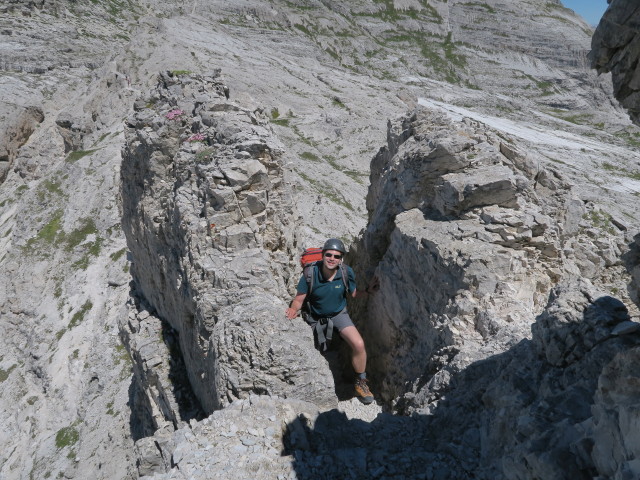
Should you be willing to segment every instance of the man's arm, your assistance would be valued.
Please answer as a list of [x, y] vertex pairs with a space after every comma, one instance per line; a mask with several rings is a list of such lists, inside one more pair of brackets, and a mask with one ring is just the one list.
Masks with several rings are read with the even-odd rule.
[[300, 310], [305, 299], [307, 294], [305, 293], [298, 293], [292, 302], [290, 307], [286, 311], [286, 317], [291, 320], [297, 316], [299, 311]]

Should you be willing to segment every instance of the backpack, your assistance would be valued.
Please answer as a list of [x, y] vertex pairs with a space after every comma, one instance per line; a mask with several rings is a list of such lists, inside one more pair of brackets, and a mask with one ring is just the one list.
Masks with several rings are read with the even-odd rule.
[[[322, 248], [307, 248], [301, 256], [300, 262], [303, 267], [303, 274], [308, 286], [308, 292], [302, 307], [302, 317], [308, 325], [312, 327], [314, 331], [314, 343], [317, 349], [323, 352], [328, 352], [333, 335], [334, 326], [331, 318], [325, 318], [315, 319], [311, 314], [308, 304], [308, 300], [313, 288], [314, 278], [314, 268], [321, 268], [322, 252]], [[347, 266], [341, 263], [339, 267], [345, 288], [345, 297], [349, 291], [348, 280], [348, 273]]]

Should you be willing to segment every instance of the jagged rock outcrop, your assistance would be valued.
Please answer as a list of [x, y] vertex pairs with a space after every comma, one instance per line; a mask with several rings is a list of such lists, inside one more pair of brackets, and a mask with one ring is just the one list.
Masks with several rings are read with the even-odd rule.
[[611, 72], [615, 97], [628, 111], [632, 119], [636, 124], [640, 122], [640, 71], [638, 67], [640, 56], [640, 6], [634, 0], [613, 0], [603, 16], [593, 36], [592, 43], [592, 50], [589, 55], [592, 67], [600, 73]]
[[593, 278], [607, 268], [620, 268], [619, 254], [626, 247], [624, 231], [615, 228], [608, 230], [588, 221], [591, 215], [605, 215], [591, 205], [580, 200], [558, 170], [519, 150], [516, 143], [496, 135], [480, 123], [468, 120], [454, 124], [444, 113], [420, 110], [389, 126], [389, 141], [372, 162], [371, 188], [366, 202], [371, 216], [360, 248], [366, 255], [358, 264], [370, 276], [375, 270], [381, 279], [381, 293], [372, 300], [362, 326], [370, 338], [372, 361], [383, 378], [385, 397], [389, 400], [402, 395], [409, 383], [419, 390], [429, 378], [445, 383], [448, 374], [441, 368], [452, 361], [459, 368], [487, 354], [492, 348], [498, 351], [528, 336], [529, 327], [545, 305], [549, 289], [565, 275]]
[[20, 108], [18, 112], [12, 111], [10, 121], [7, 120], [2, 123], [8, 123], [8, 127], [0, 133], [0, 184], [4, 181], [8, 172], [11, 167], [19, 149], [26, 143], [35, 129], [44, 119], [44, 114], [41, 108], [36, 106]]
[[[605, 226], [597, 217], [604, 214], [580, 199], [560, 172], [502, 135], [497, 136], [480, 123], [467, 120], [453, 122], [442, 113], [421, 109], [389, 126], [389, 143], [373, 160], [370, 192], [368, 197], [369, 223], [355, 256], [362, 271], [379, 275], [381, 290], [358, 316], [382, 396], [403, 411], [428, 416], [430, 429], [440, 432], [439, 440], [453, 443], [470, 458], [493, 459], [476, 478], [567, 478], [588, 478], [596, 471], [599, 460], [591, 456], [591, 444], [604, 445], [608, 435], [622, 435], [618, 430], [594, 433], [590, 411], [597, 378], [613, 357], [638, 343], [638, 324], [631, 321], [624, 303], [595, 289], [588, 280], [576, 283], [572, 278], [584, 278], [605, 286], [608, 277], [618, 271], [623, 281], [605, 288], [623, 293], [630, 279], [619, 257], [628, 247], [629, 238], [623, 228]], [[524, 411], [549, 410], [533, 423]], [[578, 458], [574, 466], [558, 461], [570, 453]], [[580, 403], [571, 399], [583, 392]]]
[[[131, 253], [135, 293], [153, 314], [169, 324], [176, 332], [191, 387], [205, 412], [210, 413], [234, 400], [255, 393], [301, 398], [323, 405], [335, 404], [328, 366], [314, 351], [307, 329], [285, 319], [283, 315], [294, 239], [293, 208], [282, 180], [282, 146], [272, 134], [260, 111], [250, 111], [225, 97], [225, 86], [220, 78], [162, 74], [157, 89], [137, 102], [137, 113], [128, 120], [127, 144], [123, 152], [122, 174], [123, 226]], [[132, 339], [145, 333], [132, 315], [122, 320], [125, 338]], [[136, 350], [131, 350], [135, 362], [144, 360]], [[158, 340], [153, 335], [144, 342]]]
[[[500, 478], [497, 465], [478, 466], [476, 453], [480, 432], [491, 459], [506, 458], [499, 446], [504, 442], [519, 475], [543, 475], [549, 462], [537, 447], [559, 432], [554, 421], [562, 416], [542, 405], [544, 422], [530, 421], [517, 404], [539, 377], [517, 371], [502, 379], [508, 368], [490, 355], [506, 359], [512, 350], [509, 327], [500, 322], [502, 313], [514, 316], [514, 336], [528, 340], [527, 321], [534, 321], [546, 302], [545, 292], [563, 273], [582, 272], [612, 296], [623, 298], [627, 277], [616, 257], [630, 240], [620, 243], [618, 229], [637, 230], [637, 131], [611, 97], [610, 81], [585, 68], [590, 28], [557, 0], [417, 1], [211, 1], [195, 5], [177, 1], [131, 3], [78, 0], [10, 0], [0, 5], [0, 132], [28, 126], [16, 144], [0, 144], [14, 159], [0, 190], [0, 384], [0, 477], [9, 480], [29, 478], [135, 478], [138, 474], [180, 476], [180, 467], [204, 479], [232, 465], [247, 478], [352, 476], [445, 479], [472, 477]], [[469, 326], [469, 355], [439, 346], [462, 339], [466, 332], [425, 335], [426, 350], [437, 348], [428, 375], [407, 387], [396, 381], [382, 382], [383, 369], [370, 372], [390, 408], [414, 412], [413, 418], [380, 413], [381, 405], [362, 408], [355, 400], [338, 403], [339, 412], [253, 392], [294, 391], [320, 403], [335, 399], [330, 372], [315, 353], [302, 321], [280, 332], [283, 306], [293, 292], [289, 264], [298, 248], [316, 245], [332, 234], [351, 242], [366, 224], [365, 199], [370, 160], [384, 140], [386, 121], [427, 102], [498, 127], [501, 153], [523, 169], [486, 169], [493, 181], [463, 179], [472, 170], [443, 171], [435, 211], [446, 220], [459, 219], [464, 232], [504, 242], [504, 251], [484, 246], [467, 266], [485, 290], [496, 272], [475, 258], [489, 251], [503, 267], [512, 249], [516, 260], [493, 308], [488, 298], [479, 307], [496, 309]], [[263, 138], [264, 130], [277, 132], [264, 141], [286, 152], [275, 159], [267, 206], [286, 205], [276, 179], [282, 177], [301, 216], [285, 207], [273, 235], [283, 235], [282, 253], [244, 258], [245, 249], [228, 250], [206, 230], [209, 218], [187, 213], [185, 227], [176, 227], [183, 212], [210, 211], [211, 197], [223, 217], [234, 185], [241, 189], [255, 153], [239, 159], [226, 141], [237, 127], [240, 134]], [[129, 253], [120, 225], [119, 185], [124, 119], [129, 117], [136, 97], [154, 87], [158, 70], [175, 73], [156, 94], [145, 95], [137, 105], [143, 131], [128, 133], [154, 150], [157, 140], [177, 155], [142, 164], [142, 172], [127, 170], [155, 200], [142, 196], [142, 244], [136, 247], [138, 283], [129, 293]], [[524, 209], [537, 204], [527, 193], [539, 190], [547, 177], [559, 185], [558, 205], [575, 194], [581, 200], [568, 203], [582, 233], [561, 246], [558, 272], [550, 267], [548, 283], [534, 264], [522, 264], [518, 243], [542, 254], [545, 247], [528, 238], [529, 219], [501, 213], [524, 196]], [[597, 419], [604, 435], [616, 435], [610, 451], [603, 443], [597, 471], [621, 475], [633, 467], [633, 437], [615, 433], [617, 411], [626, 419], [634, 407], [623, 366], [612, 364], [600, 396]], [[396, 251], [415, 261], [424, 261], [410, 235], [424, 235], [429, 252], [437, 256], [458, 230], [448, 226], [425, 236], [413, 223], [442, 227], [414, 210], [400, 211], [404, 238], [392, 235]], [[504, 425], [537, 442], [520, 444], [473, 419], [468, 430], [447, 429], [476, 408], [489, 380], [495, 380], [489, 402], [509, 410]], [[563, 321], [544, 322], [576, 332], [542, 338], [554, 356], [583, 333], [596, 339], [610, 324], [583, 330], [574, 311]], [[221, 85], [203, 90], [225, 112], [209, 112], [189, 96], [201, 81], [187, 71], [211, 77], [211, 66], [222, 67], [231, 96], [229, 102]], [[292, 355], [299, 376], [288, 377], [257, 351], [271, 345], [251, 343], [265, 330], [273, 337], [275, 357]], [[222, 387], [207, 385], [186, 367], [205, 363], [223, 350]], [[566, 392], [563, 367], [543, 362], [544, 352], [537, 349], [514, 359], [557, 369], [546, 390]], [[198, 163], [198, 153], [219, 143], [227, 178]], [[260, 226], [264, 196], [251, 193], [237, 210]], [[176, 311], [207, 319], [210, 304], [219, 310], [218, 322], [184, 327]], [[477, 292], [472, 281], [469, 295], [456, 295], [462, 318], [471, 319]], [[231, 241], [250, 242], [254, 232], [240, 223], [221, 232]], [[463, 217], [480, 207], [492, 221], [473, 228]], [[278, 414], [273, 438], [265, 410], [291, 409], [302, 417]], [[451, 267], [461, 284], [469, 280], [452, 260], [434, 268], [445, 277]], [[179, 140], [183, 132], [212, 134], [208, 145]], [[31, 107], [42, 110], [43, 120], [14, 121]], [[202, 397], [207, 411], [221, 402], [214, 425], [203, 420]], [[553, 222], [541, 237], [554, 249], [558, 241]], [[166, 260], [166, 278], [154, 280], [152, 266]], [[363, 263], [358, 278], [361, 288], [376, 265]], [[556, 203], [542, 196], [543, 213], [553, 219]], [[518, 151], [535, 160], [530, 172], [520, 164]], [[543, 284], [534, 288], [525, 281], [529, 267]], [[407, 289], [422, 308], [432, 308], [416, 289]], [[215, 394], [228, 386], [240, 389], [219, 402]], [[585, 344], [578, 342], [570, 354], [590, 357]], [[178, 107], [186, 114], [171, 122], [163, 115]], [[458, 239], [448, 252], [475, 241], [474, 236]], [[304, 370], [313, 371], [314, 391], [308, 392]], [[623, 254], [626, 268], [634, 269], [633, 249]], [[399, 361], [420, 350], [407, 342]], [[202, 293], [213, 284], [216, 279], [214, 303]], [[518, 310], [536, 297], [535, 313]], [[499, 190], [501, 206], [484, 206]], [[510, 301], [506, 293], [513, 278], [518, 291]], [[235, 301], [248, 290], [255, 293], [247, 303]], [[285, 233], [296, 223], [298, 244]], [[189, 335], [203, 343], [190, 350]], [[178, 74], [191, 87], [173, 84]], [[148, 293], [166, 281], [165, 292]], [[169, 280], [188, 279], [178, 287]], [[284, 455], [273, 453], [280, 442]], [[599, 365], [586, 370], [597, 376]], [[392, 398], [392, 387], [404, 396]], [[568, 179], [577, 185], [569, 194]]]

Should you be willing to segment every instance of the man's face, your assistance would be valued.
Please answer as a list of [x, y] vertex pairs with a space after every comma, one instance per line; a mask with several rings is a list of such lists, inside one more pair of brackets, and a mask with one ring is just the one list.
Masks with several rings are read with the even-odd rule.
[[342, 253], [338, 251], [334, 250], [327, 250], [323, 252], [323, 262], [326, 268], [331, 269], [336, 269], [339, 265], [341, 261], [342, 257]]

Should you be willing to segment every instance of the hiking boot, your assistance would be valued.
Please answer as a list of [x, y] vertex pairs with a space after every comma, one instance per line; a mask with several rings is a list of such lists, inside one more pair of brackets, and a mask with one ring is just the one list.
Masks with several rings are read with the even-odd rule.
[[368, 386], [367, 380], [359, 378], [355, 382], [354, 387], [356, 394], [361, 402], [366, 405], [371, 404], [374, 400], [373, 394], [371, 392]]

